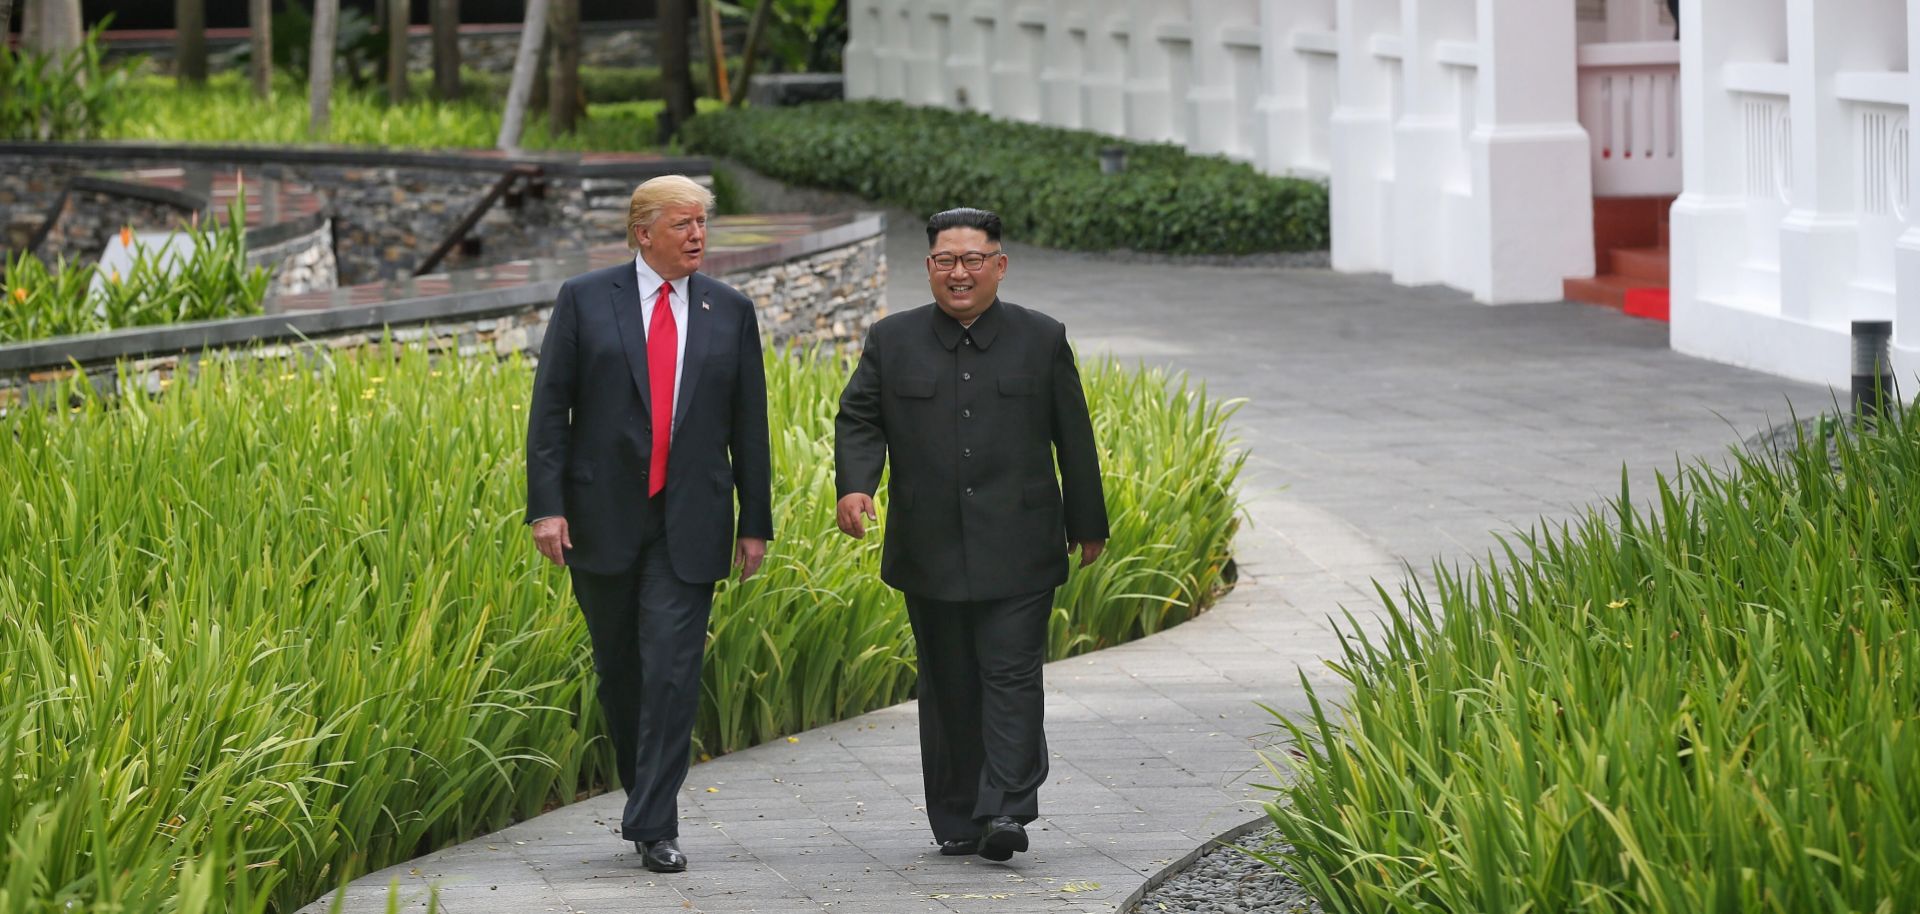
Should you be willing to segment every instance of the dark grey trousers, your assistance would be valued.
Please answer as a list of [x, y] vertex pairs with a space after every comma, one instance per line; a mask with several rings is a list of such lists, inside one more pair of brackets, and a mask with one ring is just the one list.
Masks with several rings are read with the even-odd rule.
[[701, 693], [700, 677], [713, 585], [683, 582], [674, 575], [666, 546], [661, 498], [650, 500], [641, 554], [632, 569], [616, 575], [600, 575], [573, 569], [572, 583], [589, 631], [598, 683], [597, 695], [614, 744], [621, 782], [628, 795], [621, 826], [624, 840], [649, 841], [678, 837], [676, 796], [689, 768], [692, 733]]
[[992, 601], [946, 602], [907, 595], [906, 601], [918, 651], [919, 725], [928, 816], [936, 841], [968, 840], [979, 835], [985, 821], [1004, 814], [1026, 824], [1038, 816], [1037, 791], [1050, 772], [1043, 728], [1044, 699], [1042, 673], [1053, 590]]

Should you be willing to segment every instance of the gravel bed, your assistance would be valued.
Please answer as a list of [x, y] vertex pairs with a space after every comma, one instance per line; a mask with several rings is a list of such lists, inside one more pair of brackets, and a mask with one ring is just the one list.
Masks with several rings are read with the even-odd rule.
[[1248, 834], [1231, 845], [1217, 846], [1143, 896], [1138, 905], [1126, 914], [1324, 914], [1321, 905], [1310, 893], [1283, 870], [1276, 869], [1239, 849], [1244, 846], [1272, 856], [1289, 848], [1270, 826]]

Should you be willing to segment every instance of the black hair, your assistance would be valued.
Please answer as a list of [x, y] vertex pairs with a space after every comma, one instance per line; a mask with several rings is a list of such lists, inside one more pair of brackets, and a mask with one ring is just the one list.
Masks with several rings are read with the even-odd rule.
[[936, 242], [939, 234], [950, 229], [976, 229], [985, 233], [991, 242], [1000, 243], [1002, 228], [1002, 220], [998, 215], [990, 211], [967, 207], [961, 207], [947, 210], [933, 215], [927, 223], [927, 234], [930, 247]]

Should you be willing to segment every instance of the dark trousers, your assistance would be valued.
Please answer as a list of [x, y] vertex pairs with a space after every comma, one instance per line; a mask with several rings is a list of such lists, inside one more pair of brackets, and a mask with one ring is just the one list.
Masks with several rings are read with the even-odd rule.
[[936, 841], [956, 841], [978, 837], [986, 820], [1008, 815], [1025, 824], [1038, 817], [1037, 791], [1050, 771], [1043, 729], [1044, 698], [1042, 676], [1053, 590], [992, 601], [946, 602], [907, 595], [906, 601], [918, 652], [919, 727], [928, 815]]
[[615, 747], [620, 779], [628, 795], [622, 822], [622, 839], [647, 842], [678, 836], [676, 795], [689, 768], [691, 735], [701, 694], [700, 675], [713, 583], [693, 584], [679, 580], [672, 571], [665, 538], [662, 498], [654, 497], [648, 505], [642, 551], [632, 569], [612, 576], [572, 570], [572, 584], [588, 626], [598, 684], [597, 695]]

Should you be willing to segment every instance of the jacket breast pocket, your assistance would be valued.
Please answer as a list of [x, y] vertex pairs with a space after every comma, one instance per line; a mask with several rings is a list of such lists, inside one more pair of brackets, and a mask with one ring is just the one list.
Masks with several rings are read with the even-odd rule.
[[890, 386], [892, 391], [895, 396], [906, 398], [920, 399], [931, 398], [935, 395], [936, 385], [935, 379], [930, 377], [902, 377], [893, 382]]
[[1034, 378], [1029, 375], [1013, 375], [1003, 377], [998, 380], [998, 388], [1001, 396], [1031, 396], [1034, 392]]

